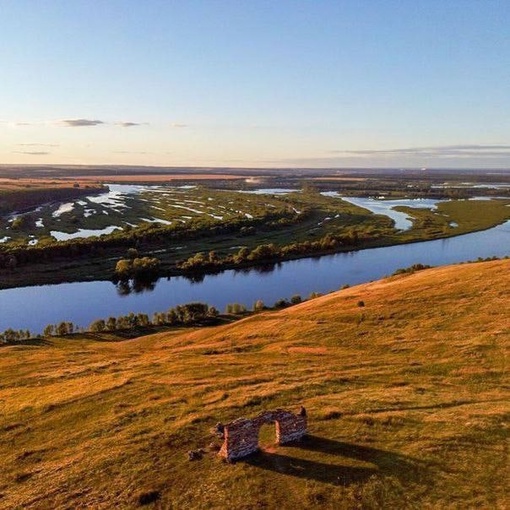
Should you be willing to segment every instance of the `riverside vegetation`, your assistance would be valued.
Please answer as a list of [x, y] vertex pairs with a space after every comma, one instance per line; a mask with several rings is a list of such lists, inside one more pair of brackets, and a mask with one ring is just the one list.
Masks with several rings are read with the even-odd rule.
[[[420, 268], [376, 282], [352, 287], [278, 311], [265, 311], [228, 325], [173, 330], [119, 342], [124, 336], [106, 332], [76, 335], [71, 339], [53, 337], [28, 344], [3, 347], [0, 359], [0, 458], [3, 466], [0, 481], [0, 508], [61, 508], [65, 507], [118, 508], [318, 508], [325, 509], [428, 508], [504, 508], [508, 500], [508, 421], [510, 417], [508, 368], [510, 263], [509, 259], [430, 269]], [[305, 406], [308, 412], [310, 437], [293, 446], [275, 446], [267, 436], [267, 425], [261, 432], [261, 452], [241, 462], [229, 465], [219, 460], [211, 429], [217, 422], [255, 415], [264, 409]], [[201, 448], [205, 452], [201, 460], [188, 462], [186, 452]]]
[[[308, 183], [300, 191], [281, 196], [249, 194], [204, 187], [145, 187], [122, 198], [83, 197], [62, 207], [51, 204], [36, 212], [23, 214], [0, 223], [0, 234], [5, 242], [0, 244], [0, 286], [4, 288], [31, 284], [54, 283], [65, 281], [122, 278], [144, 272], [150, 260], [150, 274], [155, 275], [195, 274], [315, 255], [440, 238], [489, 228], [510, 218], [509, 199], [478, 200], [474, 201], [456, 200], [439, 204], [437, 209], [400, 208], [413, 219], [413, 227], [404, 231], [395, 230], [392, 219], [378, 215], [337, 198], [322, 195]], [[102, 232], [109, 228], [110, 234], [56, 241], [54, 235], [73, 236], [81, 231]], [[125, 254], [129, 249], [138, 251], [141, 262], [137, 265]]]

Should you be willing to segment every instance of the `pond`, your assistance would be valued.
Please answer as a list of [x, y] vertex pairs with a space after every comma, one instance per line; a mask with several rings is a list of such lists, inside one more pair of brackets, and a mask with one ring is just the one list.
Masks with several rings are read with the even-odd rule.
[[79, 326], [87, 326], [95, 319], [123, 315], [132, 311], [151, 314], [156, 311], [164, 311], [176, 305], [196, 301], [205, 302], [223, 311], [228, 303], [244, 303], [249, 309], [258, 298], [271, 305], [280, 298], [289, 298], [296, 294], [306, 297], [312, 292], [326, 292], [337, 290], [345, 284], [352, 285], [378, 279], [393, 272], [397, 269], [419, 263], [435, 266], [495, 256], [502, 257], [510, 255], [510, 221], [488, 230], [447, 239], [343, 253], [317, 258], [310, 258], [280, 263], [270, 268], [239, 271], [230, 270], [214, 275], [207, 275], [200, 283], [194, 283], [185, 277], [160, 278], [153, 289], [122, 295], [114, 284], [106, 281], [84, 282], [0, 290], [0, 332], [10, 327], [17, 329], [29, 329], [33, 332], [41, 332], [45, 325], [62, 321], [70, 321]]

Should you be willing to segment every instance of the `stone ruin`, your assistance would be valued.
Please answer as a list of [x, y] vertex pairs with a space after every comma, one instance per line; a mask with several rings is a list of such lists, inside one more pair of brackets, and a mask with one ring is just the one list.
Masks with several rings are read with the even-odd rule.
[[240, 418], [224, 425], [220, 423], [216, 426], [215, 431], [218, 436], [225, 440], [218, 454], [229, 461], [236, 460], [251, 454], [259, 450], [258, 436], [260, 427], [265, 424], [275, 423], [276, 429], [276, 444], [283, 444], [299, 440], [307, 433], [307, 419], [305, 407], [301, 407], [300, 413], [296, 414], [284, 409], [278, 409], [271, 411], [266, 411], [251, 419]]

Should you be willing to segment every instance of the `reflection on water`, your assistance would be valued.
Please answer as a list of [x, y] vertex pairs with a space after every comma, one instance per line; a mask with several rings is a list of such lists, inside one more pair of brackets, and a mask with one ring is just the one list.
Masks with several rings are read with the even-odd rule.
[[298, 294], [305, 298], [313, 292], [323, 293], [341, 288], [345, 284], [353, 285], [377, 279], [391, 274], [397, 269], [419, 263], [435, 266], [495, 256], [501, 257], [510, 256], [510, 222], [486, 231], [440, 240], [365, 250], [291, 261], [239, 271], [230, 270], [212, 275], [205, 275], [193, 280], [183, 277], [161, 278], [157, 283], [141, 284], [130, 282], [127, 287], [115, 285], [108, 281], [86, 282], [0, 290], [0, 332], [10, 327], [17, 329], [29, 329], [33, 332], [40, 332], [46, 324], [69, 320], [79, 326], [87, 326], [96, 319], [124, 315], [133, 312], [150, 314], [186, 303], [199, 301], [223, 310], [228, 303], [244, 303], [249, 309], [258, 298], [268, 305], [272, 305], [276, 300]]
[[144, 279], [136, 278], [129, 280], [121, 280], [116, 283], [117, 293], [120, 296], [127, 296], [133, 293], [140, 294], [146, 292], [151, 292], [155, 290], [158, 279]]

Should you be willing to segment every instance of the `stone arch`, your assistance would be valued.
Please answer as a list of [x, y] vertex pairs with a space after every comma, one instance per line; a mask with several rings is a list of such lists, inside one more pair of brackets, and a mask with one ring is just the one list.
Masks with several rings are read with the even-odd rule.
[[221, 426], [222, 433], [224, 441], [219, 453], [223, 457], [230, 461], [244, 457], [259, 450], [259, 430], [263, 424], [275, 423], [276, 439], [276, 444], [283, 444], [301, 439], [307, 433], [307, 419], [305, 410], [302, 407], [300, 413], [296, 414], [283, 409], [279, 409], [264, 412], [252, 419], [241, 418]]

